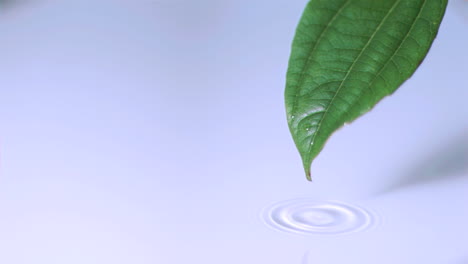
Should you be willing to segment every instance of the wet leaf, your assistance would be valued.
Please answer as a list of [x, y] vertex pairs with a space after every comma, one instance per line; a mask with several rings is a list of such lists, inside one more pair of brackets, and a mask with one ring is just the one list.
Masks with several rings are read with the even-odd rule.
[[368, 111], [384, 97], [392, 93], [413, 74], [426, 55], [437, 33], [447, 4], [447, 0], [310, 0], [298, 25], [293, 43], [288, 69], [285, 96], [288, 124], [295, 143], [301, 155], [307, 177], [310, 181], [310, 167], [313, 160], [319, 153], [332, 133], [345, 124], [350, 122]]

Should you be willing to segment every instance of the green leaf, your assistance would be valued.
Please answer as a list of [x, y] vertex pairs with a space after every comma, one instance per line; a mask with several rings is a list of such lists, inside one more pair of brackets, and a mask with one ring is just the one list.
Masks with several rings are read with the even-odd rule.
[[298, 25], [293, 43], [288, 69], [285, 96], [288, 124], [295, 143], [300, 153], [308, 180], [311, 180], [310, 167], [313, 160], [323, 148], [331, 134], [345, 124], [350, 122], [368, 111], [384, 97], [392, 93], [413, 74], [426, 55], [437, 33], [447, 5], [447, 0], [310, 0]]

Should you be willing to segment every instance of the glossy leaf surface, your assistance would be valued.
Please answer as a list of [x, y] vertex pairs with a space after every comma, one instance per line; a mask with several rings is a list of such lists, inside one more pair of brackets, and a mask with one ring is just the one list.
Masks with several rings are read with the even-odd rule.
[[437, 33], [447, 5], [447, 0], [310, 0], [298, 25], [293, 43], [288, 69], [285, 96], [288, 124], [296, 145], [301, 155], [307, 177], [310, 181], [310, 167], [313, 160], [319, 153], [332, 133], [345, 124], [350, 122], [368, 111], [384, 97], [392, 93], [413, 74], [426, 55]]

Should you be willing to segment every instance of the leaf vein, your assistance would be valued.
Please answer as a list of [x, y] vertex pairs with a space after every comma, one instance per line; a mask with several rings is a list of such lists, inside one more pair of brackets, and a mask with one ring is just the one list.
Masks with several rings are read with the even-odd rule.
[[312, 145], [320, 131], [321, 126], [323, 125], [323, 121], [335, 99], [346, 81], [350, 73], [353, 69], [357, 62], [374, 38], [375, 36], [382, 26], [385, 23], [389, 16], [394, 10], [401, 0], [397, 0], [388, 12], [374, 31], [368, 41], [363, 48], [361, 52], [354, 61], [353, 63], [348, 70], [347, 74], [346, 75], [337, 90], [335, 94], [330, 101], [330, 102], [327, 106], [323, 115], [319, 121], [317, 127], [316, 131], [312, 137], [311, 142], [308, 147], [307, 153], [310, 157], [310, 152]]

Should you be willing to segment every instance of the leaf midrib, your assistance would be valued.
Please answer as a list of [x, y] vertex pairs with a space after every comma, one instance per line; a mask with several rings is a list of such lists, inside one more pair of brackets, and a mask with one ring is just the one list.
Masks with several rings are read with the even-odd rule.
[[379, 24], [377, 28], [376, 28], [366, 44], [361, 51], [348, 70], [343, 80], [337, 90], [335, 94], [330, 101], [325, 110], [317, 125], [317, 128], [309, 144], [308, 149], [306, 153], [307, 157], [307, 160], [309, 160], [311, 155], [310, 153], [312, 145], [320, 131], [324, 119], [328, 112], [330, 108], [347, 79], [356, 64], [367, 49], [374, 38], [379, 31], [390, 15], [401, 1], [402, 0], [397, 0], [389, 11]]
[[311, 51], [310, 51], [308, 55], [307, 60], [304, 66], [296, 86], [297, 87], [296, 92], [296, 94], [293, 103], [293, 107], [291, 110], [291, 114], [294, 116], [296, 112], [297, 108], [297, 104], [299, 97], [299, 91], [304, 81], [305, 73], [309, 67], [310, 64], [312, 60], [313, 55], [320, 43], [326, 32], [330, 29], [332, 24], [341, 13], [344, 9], [344, 8], [350, 4], [352, 0], [346, 0], [341, 7], [327, 24], [317, 39], [317, 40]]
[[413, 21], [408, 31], [402, 40], [397, 48], [392, 54], [392, 55], [384, 64], [379, 70], [379, 71], [374, 77], [371, 81], [368, 86], [370, 89], [377, 78], [392, 60], [399, 51], [403, 45], [403, 44], [407, 39], [412, 31], [415, 25], [417, 20], [420, 18], [424, 8], [428, 0], [424, 0], [424, 1], [420, 7], [419, 10], [418, 14]]

